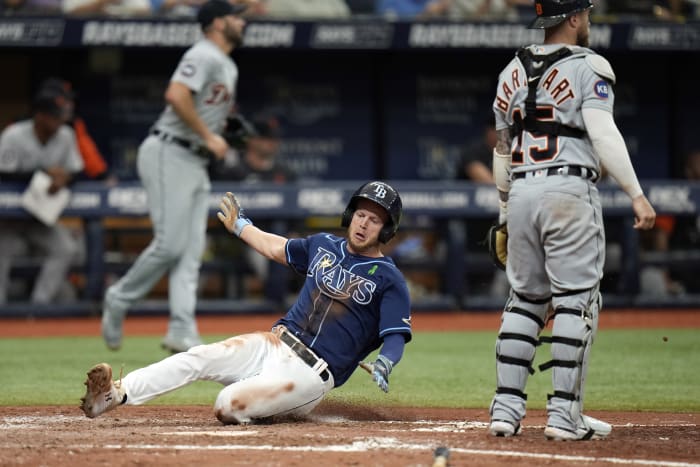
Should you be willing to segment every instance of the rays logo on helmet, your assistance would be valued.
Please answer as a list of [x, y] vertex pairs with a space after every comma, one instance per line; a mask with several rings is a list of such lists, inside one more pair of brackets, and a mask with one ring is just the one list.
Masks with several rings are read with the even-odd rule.
[[386, 188], [383, 184], [379, 183], [374, 183], [374, 188], [375, 194], [377, 197], [382, 199], [386, 197], [387, 192]]
[[594, 85], [594, 91], [597, 96], [601, 98], [606, 99], [609, 97], [609, 90], [608, 83], [604, 80], [598, 80]]

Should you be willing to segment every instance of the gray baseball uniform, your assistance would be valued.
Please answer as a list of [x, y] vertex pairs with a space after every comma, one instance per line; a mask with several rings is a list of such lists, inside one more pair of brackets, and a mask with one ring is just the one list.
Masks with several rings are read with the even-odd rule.
[[[51, 302], [66, 279], [66, 274], [78, 250], [78, 244], [67, 228], [59, 224], [48, 226], [36, 220], [5, 220], [0, 231], [0, 279], [0, 303], [6, 302], [10, 270], [13, 257], [30, 253], [30, 249], [37, 249], [43, 252], [46, 256], [34, 285], [31, 297], [33, 303], [47, 304]], [[44, 144], [39, 141], [34, 130], [34, 122], [32, 118], [9, 125], [0, 136], [0, 173], [18, 174], [23, 173], [30, 174], [37, 170], [60, 167], [71, 173], [80, 172], [84, 166], [78, 150], [75, 135], [71, 127], [64, 125]]]
[[[509, 200], [509, 226], [515, 226], [509, 232], [508, 276], [515, 290], [536, 298], [546, 297], [553, 293], [593, 288], [601, 278], [604, 259], [604, 234], [597, 189], [588, 180], [600, 174], [600, 161], [587, 138], [536, 134], [524, 131], [514, 139], [511, 166], [512, 174], [524, 174], [523, 178], [514, 177]], [[557, 122], [572, 128], [585, 129], [580, 109], [592, 106], [612, 112], [614, 98], [611, 85], [592, 69], [584, 56], [594, 52], [580, 47], [569, 47], [574, 54], [561, 60], [544, 72], [537, 91], [537, 109], [538, 119]], [[518, 117], [525, 114], [525, 103], [528, 92], [527, 77], [520, 60], [516, 58], [501, 72], [497, 96], [494, 102], [497, 130], [512, 126]], [[547, 176], [545, 168], [565, 166], [582, 167], [589, 171], [583, 176]], [[589, 298], [571, 296], [560, 300], [562, 306], [581, 309], [588, 303]], [[560, 45], [530, 46], [534, 54], [548, 54], [560, 48]], [[540, 244], [540, 232], [553, 231], [561, 235], [549, 236], [546, 244], [540, 249], [531, 246]], [[569, 193], [572, 199], [567, 202], [559, 193]], [[567, 216], [554, 216], [564, 209]], [[550, 215], [537, 216], [542, 211]], [[545, 253], [547, 258], [547, 266], [545, 270]]]
[[[171, 107], [167, 106], [154, 126], [152, 131], [139, 148], [137, 162], [138, 174], [147, 192], [150, 217], [153, 223], [154, 238], [124, 277], [108, 289], [104, 304], [114, 313], [123, 313], [138, 300], [148, 293], [165, 272], [169, 270], [169, 294], [170, 316], [167, 339], [187, 342], [189, 346], [200, 343], [195, 318], [196, 294], [201, 258], [204, 249], [209, 197], [211, 186], [207, 170], [208, 160], [200, 137], [180, 119]], [[192, 91], [196, 110], [200, 117], [213, 132], [221, 133], [233, 105], [238, 69], [233, 60], [208, 39], [202, 39], [185, 52], [171, 80], [184, 84]]]
[[[531, 46], [517, 55], [500, 74], [494, 106], [497, 130], [512, 128], [512, 183], [507, 204], [508, 242], [507, 274], [512, 290], [505, 310], [497, 344], [497, 390], [491, 406], [492, 420], [518, 424], [525, 415], [525, 386], [535, 352], [538, 337], [549, 317], [554, 316], [552, 335], [552, 361], [540, 369], [552, 367], [554, 393], [548, 400], [548, 425], [576, 432], [583, 404], [583, 392], [590, 345], [595, 334], [600, 306], [599, 284], [605, 257], [603, 218], [596, 182], [600, 170], [600, 160], [587, 136], [581, 109], [592, 108], [613, 112], [613, 93], [605, 70], [612, 71], [604, 59], [586, 48], [553, 44]], [[530, 89], [528, 78], [540, 75], [540, 79]]]

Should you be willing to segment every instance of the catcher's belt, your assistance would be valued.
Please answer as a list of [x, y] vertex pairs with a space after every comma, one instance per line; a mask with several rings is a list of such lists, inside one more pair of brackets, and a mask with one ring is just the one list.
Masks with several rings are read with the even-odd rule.
[[512, 179], [518, 179], [528, 177], [534, 177], [556, 175], [569, 175], [581, 177], [595, 182], [598, 178], [597, 172], [592, 169], [583, 166], [573, 165], [568, 165], [564, 166], [558, 166], [520, 172], [516, 172], [512, 174]]
[[153, 128], [150, 132], [151, 134], [156, 136], [163, 141], [176, 144], [188, 150], [201, 157], [208, 158], [211, 152], [204, 146], [178, 136], [168, 134], [157, 128]]
[[285, 344], [305, 363], [315, 371], [316, 371], [324, 382], [328, 380], [330, 376], [330, 373], [327, 367], [328, 365], [326, 361], [319, 357], [294, 335], [289, 332], [285, 326], [277, 326], [271, 331]]

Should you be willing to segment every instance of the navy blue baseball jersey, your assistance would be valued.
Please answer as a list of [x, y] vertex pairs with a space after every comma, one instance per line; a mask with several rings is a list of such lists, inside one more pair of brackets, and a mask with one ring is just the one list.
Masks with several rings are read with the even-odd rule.
[[394, 333], [402, 334], [407, 343], [411, 338], [410, 309], [409, 293], [405, 279], [390, 257], [372, 258], [348, 253], [346, 239], [325, 233], [321, 233], [304, 238], [288, 240], [286, 247], [287, 261], [294, 270], [306, 276], [306, 280], [297, 300], [285, 316], [276, 323], [284, 325], [319, 356], [327, 362], [335, 380], [335, 387], [342, 385], [351, 375], [360, 361], [380, 346], [385, 336]]

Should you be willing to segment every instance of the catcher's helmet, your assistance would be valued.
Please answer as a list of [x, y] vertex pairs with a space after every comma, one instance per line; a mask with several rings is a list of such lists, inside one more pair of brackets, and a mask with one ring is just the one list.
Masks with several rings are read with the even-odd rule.
[[555, 26], [563, 21], [568, 17], [582, 11], [592, 8], [593, 4], [592, 0], [536, 0], [535, 3], [536, 18], [529, 26], [530, 29], [543, 29]]
[[354, 192], [345, 210], [342, 215], [341, 227], [349, 227], [359, 199], [367, 199], [372, 201], [384, 208], [389, 215], [389, 220], [384, 226], [380, 232], [379, 237], [379, 241], [386, 244], [395, 234], [398, 228], [400, 222], [402, 211], [402, 201], [397, 191], [389, 185], [380, 181], [372, 181], [363, 185]]

